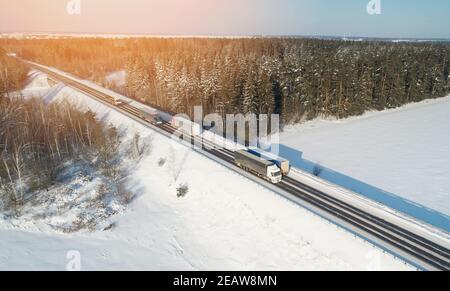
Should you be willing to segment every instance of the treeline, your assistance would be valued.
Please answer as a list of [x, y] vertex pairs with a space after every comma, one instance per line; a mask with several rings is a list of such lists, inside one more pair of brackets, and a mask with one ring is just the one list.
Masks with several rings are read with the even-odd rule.
[[5, 51], [0, 47], [0, 99], [6, 95], [10, 92], [15, 91], [21, 89], [27, 77], [28, 72], [28, 68], [21, 62], [17, 60], [6, 55]]
[[302, 39], [201, 39], [193, 38], [179, 39], [141, 38], [126, 39], [85, 39], [1, 40], [0, 45], [26, 58], [58, 68], [101, 83], [107, 73], [126, 69], [127, 79], [125, 88], [115, 88], [134, 98], [170, 112], [193, 114], [193, 106], [202, 105], [205, 113], [217, 112], [221, 114], [246, 113], [267, 114], [280, 113], [285, 124], [321, 116], [334, 116], [340, 118], [361, 114], [366, 111], [397, 107], [406, 103], [444, 96], [450, 92], [450, 43], [435, 43], [354, 42], [334, 40]]
[[[0, 210], [19, 210], [26, 200], [28, 194], [38, 190], [47, 189], [54, 183], [58, 173], [66, 162], [82, 159], [89, 161], [96, 157], [96, 164], [109, 163], [117, 154], [116, 149], [118, 142], [118, 136], [115, 129], [107, 127], [95, 118], [93, 112], [82, 112], [67, 103], [53, 104], [48, 105], [37, 99], [26, 100], [18, 98], [4, 98], [0, 103]], [[103, 168], [108, 169], [109, 165], [105, 164]]]

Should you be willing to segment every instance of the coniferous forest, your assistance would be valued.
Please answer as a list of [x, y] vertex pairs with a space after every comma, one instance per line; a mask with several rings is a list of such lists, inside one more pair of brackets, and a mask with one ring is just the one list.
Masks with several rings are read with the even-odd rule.
[[216, 112], [223, 115], [237, 113], [280, 114], [284, 123], [293, 123], [320, 116], [343, 118], [361, 114], [368, 110], [380, 110], [397, 107], [407, 103], [445, 96], [450, 92], [450, 43], [441, 42], [420, 42], [356, 41], [287, 38], [252, 38], [230, 39], [178, 38], [127, 38], [119, 39], [91, 38], [67, 38], [63, 39], [16, 40], [6, 39], [0, 41], [0, 45], [5, 51], [17, 53], [20, 57], [58, 68], [84, 78], [106, 85], [105, 76], [112, 72], [126, 70], [125, 86], [113, 86], [109, 84], [112, 89], [172, 113], [186, 113], [192, 117], [194, 105], [202, 105], [205, 113]]

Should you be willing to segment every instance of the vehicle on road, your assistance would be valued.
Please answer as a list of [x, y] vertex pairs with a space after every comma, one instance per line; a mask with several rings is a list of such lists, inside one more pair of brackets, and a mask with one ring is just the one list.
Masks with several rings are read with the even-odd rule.
[[162, 125], [163, 123], [163, 121], [157, 112], [152, 112], [150, 113], [146, 111], [140, 110], [139, 111], [139, 115], [141, 119], [143, 119], [148, 122], [155, 125]]
[[119, 106], [125, 104], [125, 102], [121, 99], [115, 98], [113, 101], [113, 102], [115, 106]]
[[274, 153], [267, 152], [257, 148], [250, 148], [249, 147], [248, 152], [257, 156], [264, 159], [274, 163], [281, 171], [283, 176], [287, 176], [289, 173], [291, 169], [290, 161], [273, 154]]
[[236, 165], [241, 168], [254, 174], [274, 184], [280, 183], [282, 180], [282, 173], [280, 169], [276, 164], [270, 161], [266, 160], [251, 153], [246, 150], [240, 150], [235, 152], [234, 156]]

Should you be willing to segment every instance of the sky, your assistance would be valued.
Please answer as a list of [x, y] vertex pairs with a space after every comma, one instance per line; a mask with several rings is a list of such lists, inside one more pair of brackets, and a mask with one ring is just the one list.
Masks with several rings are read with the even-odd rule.
[[[450, 0], [0, 0], [0, 32], [37, 32], [82, 33], [145, 34], [172, 35], [293, 35], [348, 36], [406, 38], [450, 38], [450, 24], [447, 19], [450, 8]], [[366, 8], [369, 1], [381, 1], [381, 14], [369, 15]], [[66, 5], [72, 1], [79, 1], [81, 9], [79, 15], [74, 8], [70, 14]]]

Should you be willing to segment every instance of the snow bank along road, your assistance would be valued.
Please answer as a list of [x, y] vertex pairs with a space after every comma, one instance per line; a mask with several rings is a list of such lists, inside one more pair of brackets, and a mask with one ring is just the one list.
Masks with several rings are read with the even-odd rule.
[[[383, 217], [378, 210], [377, 214], [364, 207], [357, 207], [348, 201], [344, 201], [331, 193], [317, 189], [301, 181], [297, 177], [302, 174], [294, 170], [294, 174], [284, 178], [282, 183], [275, 185], [269, 183], [235, 166], [233, 150], [214, 147], [212, 142], [197, 136], [190, 136], [191, 142], [201, 146], [200, 153], [272, 190], [352, 232], [368, 240], [382, 248], [396, 255], [415, 266], [427, 270], [450, 270], [450, 241], [447, 234], [439, 235], [420, 225], [406, 221], [399, 222], [399, 216], [392, 220], [392, 213], [387, 213]], [[144, 118], [141, 110], [130, 104], [126, 103], [118, 105], [114, 102], [115, 98], [112, 94], [95, 86], [91, 86], [80, 80], [62, 72], [31, 62], [26, 62], [32, 67], [65, 84], [78, 90], [148, 127], [166, 136], [170, 137], [178, 130], [166, 122], [159, 124], [149, 122]]]

